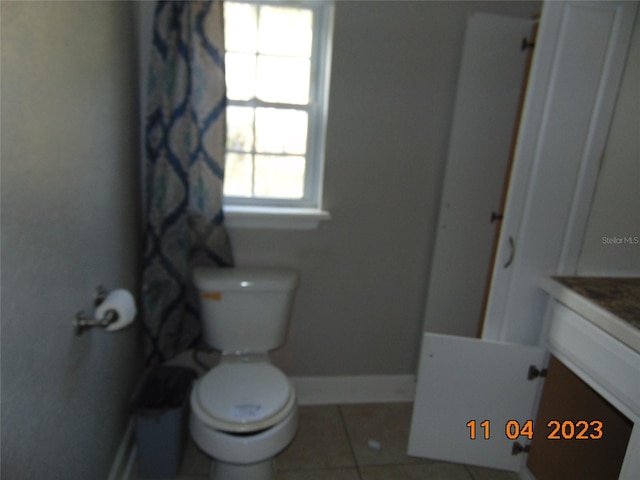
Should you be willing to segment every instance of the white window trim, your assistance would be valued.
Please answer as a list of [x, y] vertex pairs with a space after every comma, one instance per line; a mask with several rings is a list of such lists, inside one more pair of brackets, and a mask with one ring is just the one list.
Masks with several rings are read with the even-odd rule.
[[329, 0], [274, 1], [238, 0], [238, 2], [291, 5], [314, 9], [314, 32], [322, 32], [313, 46], [315, 57], [321, 59], [316, 70], [312, 71], [312, 84], [311, 99], [318, 105], [309, 109], [311, 115], [308, 136], [307, 161], [306, 168], [310, 168], [310, 173], [305, 176], [305, 196], [299, 200], [261, 199], [237, 197], [225, 197], [223, 201], [226, 225], [232, 228], [279, 228], [308, 230], [318, 228], [320, 222], [331, 219], [329, 212], [322, 209], [326, 128], [327, 123], [333, 25], [334, 2]]
[[303, 208], [240, 206], [224, 206], [225, 225], [230, 228], [250, 228], [273, 229], [306, 230], [312, 230], [317, 229], [322, 221], [327, 221], [331, 219], [330, 213], [324, 210], [311, 208]]

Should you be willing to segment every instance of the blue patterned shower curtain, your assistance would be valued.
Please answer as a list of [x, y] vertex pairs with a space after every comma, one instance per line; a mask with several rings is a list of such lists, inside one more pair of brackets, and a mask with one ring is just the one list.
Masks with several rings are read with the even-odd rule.
[[226, 97], [224, 58], [223, 6], [221, 1], [162, 1], [157, 4], [154, 22], [146, 118], [146, 137], [145, 190], [146, 224], [143, 275], [143, 309], [146, 353], [148, 363], [159, 363], [199, 344], [200, 336], [197, 297], [191, 285], [191, 272], [194, 265], [233, 266], [233, 258], [230, 243], [223, 224], [222, 197], [226, 127], [225, 115]]

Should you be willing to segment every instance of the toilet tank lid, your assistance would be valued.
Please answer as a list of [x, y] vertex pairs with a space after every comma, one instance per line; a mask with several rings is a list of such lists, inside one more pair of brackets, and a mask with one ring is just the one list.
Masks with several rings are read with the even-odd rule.
[[200, 290], [213, 291], [237, 291], [249, 289], [259, 291], [282, 291], [295, 289], [298, 282], [298, 275], [296, 271], [287, 269], [259, 268], [227, 268], [205, 267], [195, 267], [193, 275], [193, 282]]

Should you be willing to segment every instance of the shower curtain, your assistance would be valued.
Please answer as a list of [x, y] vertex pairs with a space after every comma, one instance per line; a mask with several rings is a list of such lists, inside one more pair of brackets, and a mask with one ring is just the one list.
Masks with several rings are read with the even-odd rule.
[[225, 115], [226, 97], [224, 57], [223, 1], [159, 1], [155, 12], [149, 77], [146, 119], [145, 204], [146, 214], [142, 301], [145, 348], [148, 364], [157, 364], [199, 344], [201, 336], [198, 314], [198, 299], [191, 284], [191, 274], [194, 264], [226, 267], [234, 265], [231, 247], [223, 222], [222, 197], [226, 127]]

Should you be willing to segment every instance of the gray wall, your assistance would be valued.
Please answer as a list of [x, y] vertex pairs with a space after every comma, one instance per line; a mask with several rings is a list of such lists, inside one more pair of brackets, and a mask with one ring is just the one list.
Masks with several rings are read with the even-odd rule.
[[[630, 48], [606, 148], [603, 157], [599, 176], [588, 225], [584, 238], [578, 269], [579, 275], [605, 275], [640, 276], [640, 15], [637, 15]], [[616, 243], [616, 238], [631, 240], [627, 242]]]
[[98, 285], [138, 289], [138, 176], [136, 87], [132, 8], [128, 2], [1, 2], [2, 190], [2, 479], [105, 479], [128, 419], [128, 399], [141, 367], [139, 336], [135, 328], [111, 334], [94, 330], [76, 338], [70, 324], [77, 310], [91, 311], [94, 288]]
[[315, 231], [307, 232], [233, 229], [230, 233], [239, 265], [290, 265], [300, 270], [302, 283], [297, 296], [290, 339], [284, 349], [273, 356], [276, 362], [292, 375], [406, 374], [415, 372], [442, 179], [466, 19], [469, 12], [482, 11], [527, 17], [539, 11], [539, 3], [513, 2], [336, 2], [325, 181], [325, 206], [334, 218]]

